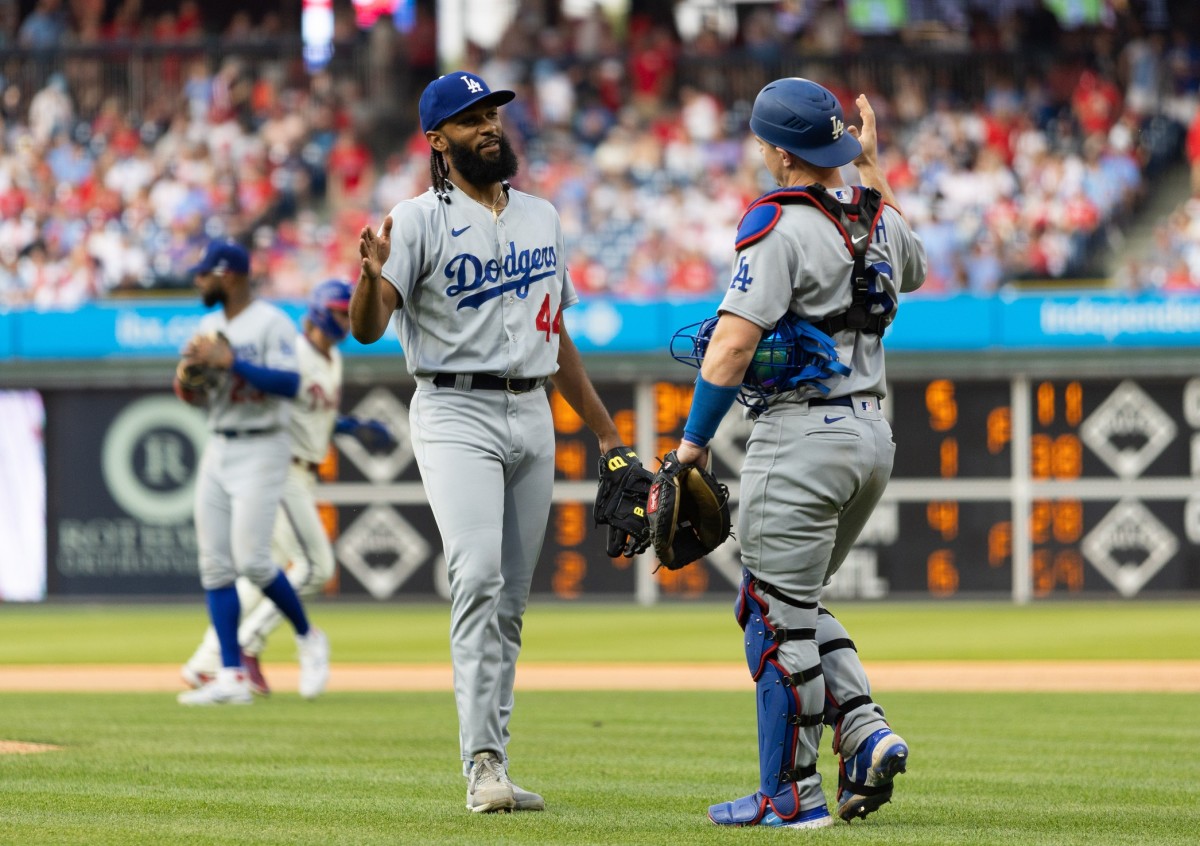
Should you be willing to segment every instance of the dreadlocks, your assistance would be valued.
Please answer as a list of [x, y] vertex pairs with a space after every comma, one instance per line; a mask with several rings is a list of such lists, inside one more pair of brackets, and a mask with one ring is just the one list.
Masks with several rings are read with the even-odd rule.
[[448, 200], [451, 189], [451, 185], [447, 178], [449, 174], [450, 169], [442, 154], [436, 150], [431, 150], [430, 161], [430, 173], [434, 193], [442, 200]]

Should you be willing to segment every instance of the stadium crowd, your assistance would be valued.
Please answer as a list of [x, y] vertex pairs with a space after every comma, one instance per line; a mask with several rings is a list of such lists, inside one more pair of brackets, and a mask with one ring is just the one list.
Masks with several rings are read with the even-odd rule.
[[[519, 97], [504, 109], [505, 126], [522, 156], [521, 189], [552, 199], [563, 217], [574, 281], [583, 294], [624, 298], [715, 297], [725, 284], [734, 230], [747, 202], [767, 190], [746, 125], [748, 98], [708, 84], [713, 74], [750, 74], [754, 92], [773, 61], [789, 73], [821, 75], [809, 57], [863, 56], [879, 38], [907, 41], [910, 57], [922, 50], [988, 57], [981, 86], [972, 89], [935, 62], [889, 61], [886, 87], [867, 71], [848, 75], [857, 89], [837, 91], [852, 116], [856, 90], [868, 92], [889, 133], [881, 141], [890, 181], [929, 254], [931, 273], [923, 294], [992, 293], [1017, 279], [1093, 276], [1103, 256], [1118, 248], [1150, 185], [1188, 152], [1200, 174], [1200, 43], [1164, 15], [1117, 13], [1087, 26], [1064, 28], [1034, 0], [948, 6], [971, 14], [962, 24], [881, 34], [853, 26], [845, 8], [834, 2], [755, 4], [726, 32], [719, 19], [691, 27], [636, 14], [620, 32], [600, 13], [551, 25], [520, 15], [492, 50], [471, 47], [467, 62], [494, 86], [517, 89]], [[123, 49], [143, 38], [157, 45], [200, 43], [214, 33], [196, 0], [181, 0], [177, 9], [144, 20], [138, 0], [125, 0], [107, 17], [102, 0], [40, 0], [24, 21], [0, 14], [0, 44], [49, 49], [57, 44], [102, 46], [109, 50], [57, 62], [35, 90], [8, 76], [0, 82], [0, 306], [69, 307], [101, 297], [185, 288], [182, 272], [211, 235], [230, 234], [255, 246], [255, 272], [267, 297], [300, 298], [326, 277], [355, 275], [358, 230], [429, 185], [428, 147], [416, 126], [412, 95], [384, 110], [345, 64], [307, 74], [298, 56], [267, 62], [234, 48], [274, 40], [288, 29], [278, 15], [234, 14], [219, 33], [226, 52], [166, 50], [155, 60], [145, 102], [131, 104], [102, 83]], [[1192, 197], [1159, 227], [1152, 262], [1123, 267], [1116, 284], [1132, 290], [1200, 289], [1200, 175]], [[419, 91], [434, 70], [432, 20], [426, 11], [407, 34], [383, 19], [365, 33], [339, 18], [339, 38], [363, 44], [368, 63], [407, 76], [403, 92]], [[1015, 61], [1032, 44], [1053, 58], [1036, 67]]]

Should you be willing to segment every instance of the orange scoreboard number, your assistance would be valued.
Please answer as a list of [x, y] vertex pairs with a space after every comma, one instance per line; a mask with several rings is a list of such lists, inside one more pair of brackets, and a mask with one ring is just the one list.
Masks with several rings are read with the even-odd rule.
[[[559, 599], [576, 600], [590, 594], [628, 594], [633, 592], [632, 558], [608, 558], [606, 551], [607, 528], [594, 526], [591, 498], [586, 500], [557, 502], [552, 506], [544, 550], [545, 558], [553, 566], [539, 568], [535, 573], [534, 592], [550, 592]], [[552, 390], [549, 395], [555, 433], [555, 468], [557, 481], [572, 483], [594, 483], [597, 479], [597, 466], [600, 456], [595, 437], [561, 394]], [[633, 407], [633, 386], [629, 384], [596, 385], [613, 418], [623, 443], [632, 444], [636, 439], [636, 417]]]
[[[1083, 475], [1084, 448], [1078, 430], [1084, 418], [1084, 388], [1078, 380], [1061, 383], [1045, 380], [1033, 384], [1031, 455], [1030, 475], [1036, 480], [1076, 480]], [[1030, 527], [1033, 550], [1033, 585], [1035, 597], [1047, 597], [1060, 589], [1073, 594], [1084, 587], [1084, 564], [1078, 546], [1083, 534], [1083, 502], [1077, 499], [1035, 500], [1031, 505]]]
[[[1008, 590], [1011, 579], [1010, 521], [1006, 503], [962, 500], [946, 494], [940, 482], [1008, 477], [1011, 470], [1012, 427], [1007, 380], [963, 380], [940, 378], [923, 381], [897, 381], [889, 386], [888, 398], [897, 449], [892, 479], [916, 478], [928, 482], [929, 500], [898, 502], [899, 526], [915, 528], [901, 530], [894, 548], [879, 550], [881, 565], [892, 592], [922, 592], [933, 597], [951, 597], [968, 590]], [[905, 565], [913, 560], [925, 562], [922, 570]], [[890, 562], [893, 549], [903, 561]]]

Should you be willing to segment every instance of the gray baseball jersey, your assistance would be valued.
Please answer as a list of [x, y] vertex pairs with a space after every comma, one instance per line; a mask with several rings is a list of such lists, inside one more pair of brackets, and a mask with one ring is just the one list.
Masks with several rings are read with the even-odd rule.
[[[273, 523], [287, 473], [290, 450], [286, 427], [290, 409], [286, 398], [257, 390], [239, 375], [226, 371], [208, 393], [208, 420], [214, 434], [205, 447], [196, 486], [195, 521], [200, 558], [199, 565], [202, 587], [212, 590], [231, 583], [241, 574], [260, 586], [269, 583], [278, 571], [270, 557], [270, 535], [262, 529]], [[239, 358], [260, 366], [296, 370], [295, 326], [280, 308], [256, 299], [229, 321], [221, 308], [202, 317], [199, 332], [223, 332]]]
[[[320, 462], [328, 451], [340, 400], [342, 385], [342, 360], [340, 351], [334, 346], [327, 358], [300, 333], [294, 339], [301, 380], [297, 397], [293, 400], [288, 428], [293, 459], [284, 484], [271, 539], [271, 557], [281, 567], [298, 594], [304, 598], [317, 593], [333, 574], [335, 567], [334, 553], [316, 504], [316, 476], [308, 465]], [[263, 651], [267, 637], [282, 623], [283, 617], [277, 606], [248, 578], [238, 578], [236, 583], [242, 614], [238, 635], [239, 645], [249, 654], [257, 656]], [[215, 630], [209, 625], [200, 645], [187, 663], [192, 673], [214, 675], [221, 664], [220, 648]]]
[[457, 191], [450, 202], [443, 202], [431, 191], [393, 207], [392, 249], [381, 275], [399, 292], [402, 302], [396, 330], [411, 374], [485, 372], [508, 377], [545, 377], [557, 370], [557, 332], [562, 310], [579, 302], [566, 268], [564, 239], [557, 211], [546, 201], [510, 188], [507, 206], [496, 221], [489, 210]]
[[[850, 278], [853, 263], [839, 230], [817, 209], [801, 202], [786, 205], [771, 234], [739, 251], [735, 258], [732, 281], [719, 307], [765, 328], [772, 327], [787, 310], [811, 322], [844, 312], [851, 305], [852, 289]], [[868, 303], [875, 311], [896, 309], [898, 293], [915, 290], [925, 281], [926, 259], [922, 244], [893, 207], [885, 206], [866, 253], [867, 277], [874, 277]], [[850, 330], [839, 332], [835, 338], [840, 361], [851, 366], [850, 376], [826, 382], [832, 387], [831, 395], [872, 394], [881, 398], [887, 394], [882, 338]], [[830, 189], [830, 193], [841, 202], [849, 201], [853, 195], [849, 188]], [[797, 392], [798, 397], [821, 396], [814, 388]]]
[[522, 620], [550, 509], [554, 471], [553, 421], [544, 389], [515, 394], [505, 390], [436, 388], [428, 377], [440, 374], [490, 374], [512, 378], [541, 378], [556, 373], [562, 310], [579, 301], [566, 269], [563, 234], [557, 211], [547, 202], [510, 188], [507, 205], [498, 215], [456, 190], [448, 203], [430, 191], [392, 209], [392, 249], [381, 275], [398, 290], [402, 304], [394, 320], [410, 373], [419, 377], [410, 408], [410, 431], [416, 459], [444, 546], [451, 592], [451, 648], [464, 768], [476, 752], [491, 751], [506, 759], [516, 662], [521, 644]]
[[[225, 335], [238, 358], [259, 366], [295, 371], [298, 367], [295, 349], [296, 327], [280, 308], [261, 300], [254, 300], [230, 322], [221, 308], [209, 313], [200, 320], [198, 330], [201, 334], [219, 331]], [[278, 428], [286, 425], [290, 411], [288, 401], [283, 397], [260, 391], [235, 374], [225, 371], [209, 394], [208, 415], [210, 429], [216, 431]]]

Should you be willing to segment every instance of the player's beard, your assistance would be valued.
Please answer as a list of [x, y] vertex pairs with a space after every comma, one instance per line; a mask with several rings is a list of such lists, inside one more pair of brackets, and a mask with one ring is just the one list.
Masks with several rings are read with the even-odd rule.
[[225, 305], [226, 297], [224, 290], [220, 288], [214, 288], [203, 292], [202, 301], [206, 308], [211, 308], [217, 305]]
[[499, 155], [494, 159], [488, 159], [478, 153], [472, 148], [465, 145], [459, 145], [447, 139], [448, 143], [447, 155], [452, 166], [466, 182], [476, 187], [487, 187], [501, 181], [507, 180], [518, 173], [519, 167], [517, 156], [506, 136], [499, 135]]

